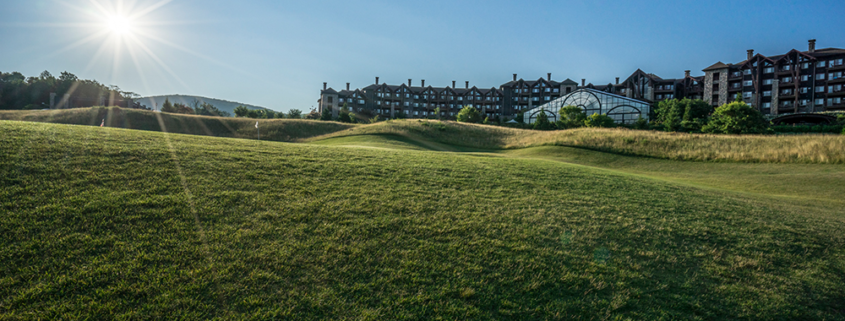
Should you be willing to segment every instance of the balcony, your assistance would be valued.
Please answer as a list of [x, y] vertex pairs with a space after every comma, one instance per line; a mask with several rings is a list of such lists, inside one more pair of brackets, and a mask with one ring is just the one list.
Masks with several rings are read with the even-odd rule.
[[838, 64], [834, 64], [829, 67], [828, 70], [845, 70], [845, 63], [842, 63]]
[[732, 73], [729, 75], [729, 79], [735, 79], [742, 78], [742, 73], [736, 72], [738, 73]]
[[777, 69], [776, 72], [777, 75], [790, 74], [792, 74], [793, 70], [789, 69]]

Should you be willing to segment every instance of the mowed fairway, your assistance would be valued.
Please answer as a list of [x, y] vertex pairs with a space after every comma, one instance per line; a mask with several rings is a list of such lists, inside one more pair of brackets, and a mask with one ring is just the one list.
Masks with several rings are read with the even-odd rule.
[[[433, 143], [374, 137], [372, 145], [349, 137], [337, 143], [368, 148], [283, 143], [82, 126], [0, 121], [0, 319], [242, 319], [452, 319], [671, 320], [680, 319], [845, 320], [845, 219], [835, 190], [843, 187], [837, 179], [820, 180], [802, 194], [775, 193], [777, 186], [799, 190], [791, 184], [756, 185], [766, 179], [749, 174], [749, 188], [720, 182], [726, 171], [741, 172], [738, 166], [720, 170], [721, 163], [688, 163], [615, 156], [556, 147], [499, 152], [469, 153], [429, 151]], [[786, 168], [802, 168], [810, 177], [838, 177], [845, 166], [826, 164], [742, 164], [750, 172], [775, 174]], [[675, 174], [659, 176], [660, 165], [677, 170]]]

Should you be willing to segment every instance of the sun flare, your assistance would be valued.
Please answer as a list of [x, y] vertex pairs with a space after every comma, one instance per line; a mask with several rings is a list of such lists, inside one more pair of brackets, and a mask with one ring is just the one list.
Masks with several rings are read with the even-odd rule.
[[131, 32], [131, 24], [129, 20], [125, 17], [119, 15], [115, 15], [108, 18], [107, 25], [108, 30], [114, 34], [119, 35], [125, 34]]

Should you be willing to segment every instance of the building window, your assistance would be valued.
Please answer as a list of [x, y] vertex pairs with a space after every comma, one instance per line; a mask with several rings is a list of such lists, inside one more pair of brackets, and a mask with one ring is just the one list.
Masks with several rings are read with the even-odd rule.
[[817, 106], [823, 106], [824, 104], [824, 99], [818, 98], [820, 99], [816, 99], [815, 104]]
[[363, 105], [365, 102], [364, 100], [359, 100], [358, 103]]
[[772, 73], [774, 72], [774, 68], [772, 67], [766, 67], [768, 68], [764, 68], [764, 73]]
[[824, 80], [825, 78], [825, 74], [821, 73], [820, 74], [816, 74], [816, 80]]
[[802, 69], [808, 69], [810, 64], [808, 63], [803, 63], [802, 65]]
[[769, 108], [771, 107], [771, 103], [770, 102], [766, 102], [762, 104], [762, 107], [765, 108]]
[[818, 63], [817, 61], [816, 67], [824, 67], [826, 66], [826, 62], [824, 61], [819, 61]]
[[764, 91], [763, 94], [764, 97], [770, 97], [772, 93], [771, 91]]
[[656, 99], [662, 99], [662, 95], [661, 94], [657, 94], [659, 95], [656, 95]]
[[749, 80], [745, 81], [743, 81], [743, 85], [746, 86], [753, 86], [753, 82]]
[[781, 83], [790, 83], [792, 80], [792, 78], [790, 77], [785, 77], [781, 79]]
[[771, 85], [773, 82], [773, 80], [771, 79], [767, 79], [763, 81], [764, 85]]
[[752, 74], [752, 70], [751, 69], [747, 69], [742, 72], [746, 75], [750, 75]]
[[674, 95], [672, 94], [668, 94], [665, 96], [667, 99], [671, 99], [674, 98]]
[[752, 92], [745, 91], [747, 92], [743, 92], [743, 98], [751, 98], [752, 94]]

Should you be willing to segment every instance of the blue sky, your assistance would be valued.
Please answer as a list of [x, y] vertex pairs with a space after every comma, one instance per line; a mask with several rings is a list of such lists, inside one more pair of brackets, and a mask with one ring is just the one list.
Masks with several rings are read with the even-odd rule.
[[[733, 62], [744, 60], [747, 48], [768, 55], [783, 53], [793, 48], [806, 50], [808, 39], [816, 38], [818, 48], [845, 47], [841, 16], [845, 11], [845, 1], [460, 1], [252, 1], [176, 0], [170, 1], [0, 0], [0, 72], [19, 71], [31, 77], [46, 69], [57, 76], [63, 70], [143, 95], [184, 94], [205, 96], [258, 105], [277, 110], [299, 109], [307, 112], [316, 103], [323, 81], [338, 90], [350, 82], [353, 88], [373, 84], [375, 75], [388, 84], [426, 79], [426, 85], [447, 86], [453, 81], [488, 88], [509, 81], [513, 72], [526, 79], [536, 79], [551, 71], [555, 80], [586, 78], [589, 83], [605, 84], [617, 77], [624, 78], [639, 68], [666, 78], [678, 78], [688, 68], [696, 75], [716, 61]], [[120, 46], [105, 26], [106, 12], [122, 12], [125, 16], [148, 12], [134, 19], [129, 34], [123, 34]]]

